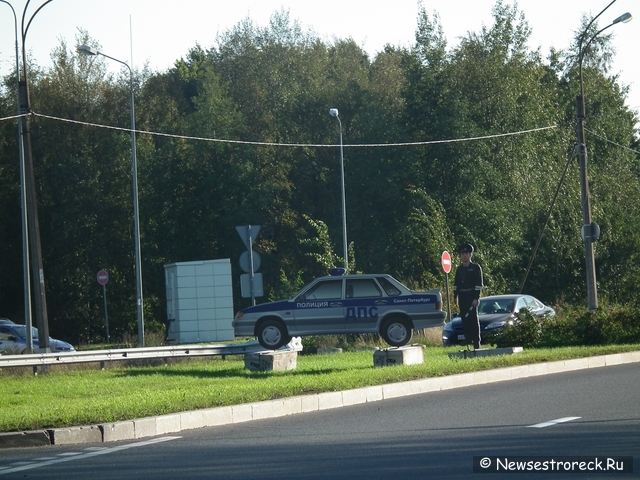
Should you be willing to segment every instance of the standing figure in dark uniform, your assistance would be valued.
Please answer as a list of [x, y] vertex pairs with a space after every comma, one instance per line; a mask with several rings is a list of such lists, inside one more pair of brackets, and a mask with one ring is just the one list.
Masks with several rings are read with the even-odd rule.
[[468, 243], [464, 243], [458, 249], [462, 264], [458, 266], [455, 276], [454, 287], [454, 297], [459, 307], [466, 344], [473, 343], [474, 349], [480, 349], [480, 328], [477, 309], [481, 291], [483, 287], [483, 280], [482, 269], [477, 263], [471, 262], [471, 257], [474, 250], [473, 246]]

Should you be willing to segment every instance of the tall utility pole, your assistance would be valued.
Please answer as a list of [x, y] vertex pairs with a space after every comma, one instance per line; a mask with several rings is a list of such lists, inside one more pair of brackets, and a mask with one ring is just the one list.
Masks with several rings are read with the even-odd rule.
[[35, 183], [35, 177], [31, 143], [31, 134], [29, 117], [30, 109], [30, 103], [28, 85], [26, 50], [26, 38], [30, 24], [39, 11], [53, 0], [46, 0], [31, 16], [25, 26], [26, 13], [31, 0], [27, 0], [23, 11], [21, 27], [22, 41], [22, 77], [18, 84], [20, 113], [24, 116], [20, 117], [22, 137], [22, 150], [25, 162], [25, 181], [26, 199], [31, 265], [31, 276], [33, 280], [36, 321], [38, 329], [38, 341], [40, 351], [46, 353], [50, 352], [48, 319], [44, 275], [37, 206], [37, 193]]
[[597, 286], [593, 243], [599, 238], [599, 227], [592, 221], [589, 195], [588, 172], [587, 164], [588, 160], [584, 129], [585, 111], [583, 73], [582, 68], [584, 55], [593, 40], [602, 32], [613, 25], [622, 22], [627, 22], [631, 20], [631, 14], [626, 13], [617, 18], [610, 24], [596, 32], [585, 44], [585, 38], [588, 34], [591, 27], [597, 18], [617, 0], [613, 1], [592, 19], [581, 35], [579, 41], [579, 72], [580, 94], [576, 99], [577, 119], [576, 125], [577, 141], [577, 155], [579, 164], [583, 220], [582, 235], [585, 245], [587, 299], [589, 311], [594, 311], [598, 308]]
[[[24, 309], [26, 351], [28, 353], [33, 353], [33, 348], [31, 302], [31, 292], [29, 268], [28, 234], [27, 219], [26, 193], [25, 186], [25, 166], [24, 155], [22, 145], [22, 122], [18, 119], [18, 137], [17, 141], [18, 145], [20, 175], [21, 199], [22, 237], [23, 269]], [[16, 12], [12, 5], [6, 0], [0, 0], [1, 3], [5, 3], [11, 8], [14, 19], [15, 47], [16, 102], [18, 115], [21, 115], [20, 98], [20, 72], [19, 53], [18, 24]]]
[[80, 54], [95, 56], [98, 55], [119, 63], [127, 68], [129, 72], [130, 100], [130, 126], [132, 169], [132, 183], [133, 197], [134, 219], [134, 247], [137, 309], [138, 329], [138, 343], [140, 347], [144, 347], [144, 325], [143, 292], [141, 258], [141, 247], [140, 232], [137, 167], [135, 113], [134, 102], [134, 83], [133, 70], [127, 63], [123, 61], [105, 54], [87, 45], [80, 45], [77, 50]]

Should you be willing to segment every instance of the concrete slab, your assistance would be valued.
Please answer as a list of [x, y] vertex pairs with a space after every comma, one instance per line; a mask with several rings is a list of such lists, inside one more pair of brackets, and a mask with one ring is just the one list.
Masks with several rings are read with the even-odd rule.
[[283, 402], [280, 398], [276, 400], [273, 400], [261, 402], [257, 402], [252, 404], [252, 420], [262, 419], [273, 418], [284, 415], [284, 407]]
[[343, 406], [342, 391], [336, 392], [329, 392], [321, 393], [317, 394], [318, 398], [318, 409], [322, 410], [341, 407]]
[[199, 410], [191, 411], [180, 413], [180, 426], [181, 430], [194, 429], [198, 428], [202, 428], [204, 425], [203, 411]]
[[156, 417], [156, 435], [163, 435], [163, 434], [179, 432], [181, 428], [181, 416], [180, 412], [175, 414], [164, 415]]
[[300, 397], [291, 397], [287, 398], [283, 398], [282, 401], [283, 402], [282, 407], [282, 415], [289, 415], [298, 414], [302, 412], [301, 399]]
[[92, 426], [87, 426], [63, 428], [52, 429], [48, 430], [51, 440], [51, 444], [58, 445], [66, 445], [82, 443], [102, 443], [103, 439], [102, 430], [96, 425], [90, 425]]
[[157, 434], [156, 423], [156, 417], [147, 417], [145, 418], [137, 419], [133, 421], [134, 425], [135, 439], [158, 435]]
[[252, 404], [242, 404], [238, 405], [232, 406], [232, 413], [233, 423], [240, 423], [250, 421], [253, 419], [252, 414], [253, 414], [252, 409]]
[[401, 382], [385, 385], [383, 387], [383, 395], [384, 399], [395, 398], [420, 393], [420, 386], [419, 382], [415, 381], [408, 381], [406, 382]]
[[266, 351], [268, 352], [249, 353], [245, 355], [245, 368], [249, 370], [264, 371], [285, 371], [297, 369], [297, 351]]
[[462, 350], [458, 352], [451, 353], [448, 355], [450, 359], [457, 358], [464, 358], [462, 359], [476, 358], [500, 355], [507, 355], [520, 353], [523, 351], [523, 347], [509, 347], [507, 348], [486, 349], [470, 350]]
[[225, 425], [233, 423], [233, 413], [231, 405], [226, 407], [220, 407], [203, 410], [203, 426], [208, 427], [216, 426]]
[[317, 393], [312, 395], [308, 395], [300, 396], [301, 406], [301, 413], [305, 413], [314, 411], [318, 411], [320, 409], [319, 404], [319, 399]]
[[423, 364], [424, 362], [424, 355], [425, 345], [407, 345], [407, 346], [387, 348], [375, 351], [373, 355], [373, 359], [374, 367]]
[[135, 427], [133, 421], [125, 421], [99, 425], [99, 427], [102, 431], [103, 438], [103, 442], [108, 442], [126, 440], [130, 440], [135, 438]]
[[50, 445], [51, 445], [51, 440], [49, 434], [46, 430], [37, 430], [33, 431], [11, 432], [0, 433], [0, 449], [5, 448], [32, 447]]

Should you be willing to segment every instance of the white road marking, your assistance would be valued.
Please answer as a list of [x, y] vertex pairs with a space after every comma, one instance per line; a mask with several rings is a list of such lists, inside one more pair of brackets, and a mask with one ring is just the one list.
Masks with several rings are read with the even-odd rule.
[[118, 446], [110, 448], [103, 448], [85, 453], [71, 453], [61, 454], [59, 458], [57, 458], [36, 463], [32, 463], [25, 465], [18, 465], [14, 467], [10, 467], [5, 469], [0, 469], [0, 475], [38, 468], [74, 460], [84, 459], [100, 455], [112, 453], [132, 448], [150, 445], [167, 441], [183, 438], [179, 436], [168, 436], [141, 442]]
[[561, 418], [545, 422], [528, 426], [527, 428], [541, 428], [571, 421], [576, 420], [582, 418], [580, 417], [565, 417]]

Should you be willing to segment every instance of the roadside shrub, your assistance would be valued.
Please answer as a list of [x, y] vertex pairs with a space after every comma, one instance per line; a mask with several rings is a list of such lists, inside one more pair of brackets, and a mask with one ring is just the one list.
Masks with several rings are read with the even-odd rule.
[[519, 346], [533, 348], [548, 348], [570, 346], [610, 345], [615, 344], [631, 344], [640, 342], [640, 308], [633, 306], [609, 306], [601, 308], [595, 312], [587, 312], [584, 308], [568, 307], [562, 309], [553, 317], [544, 317], [539, 319], [524, 310], [517, 315], [517, 321], [497, 332], [485, 335], [482, 343], [490, 343], [500, 347], [508, 347]]
[[542, 324], [544, 320], [533, 315], [528, 311], [524, 309], [516, 314], [516, 318], [512, 324], [508, 324], [501, 329], [495, 332], [489, 332], [483, 336], [482, 342], [486, 344], [494, 344], [500, 348], [506, 347], [525, 346], [530, 347], [538, 344], [542, 335]]

